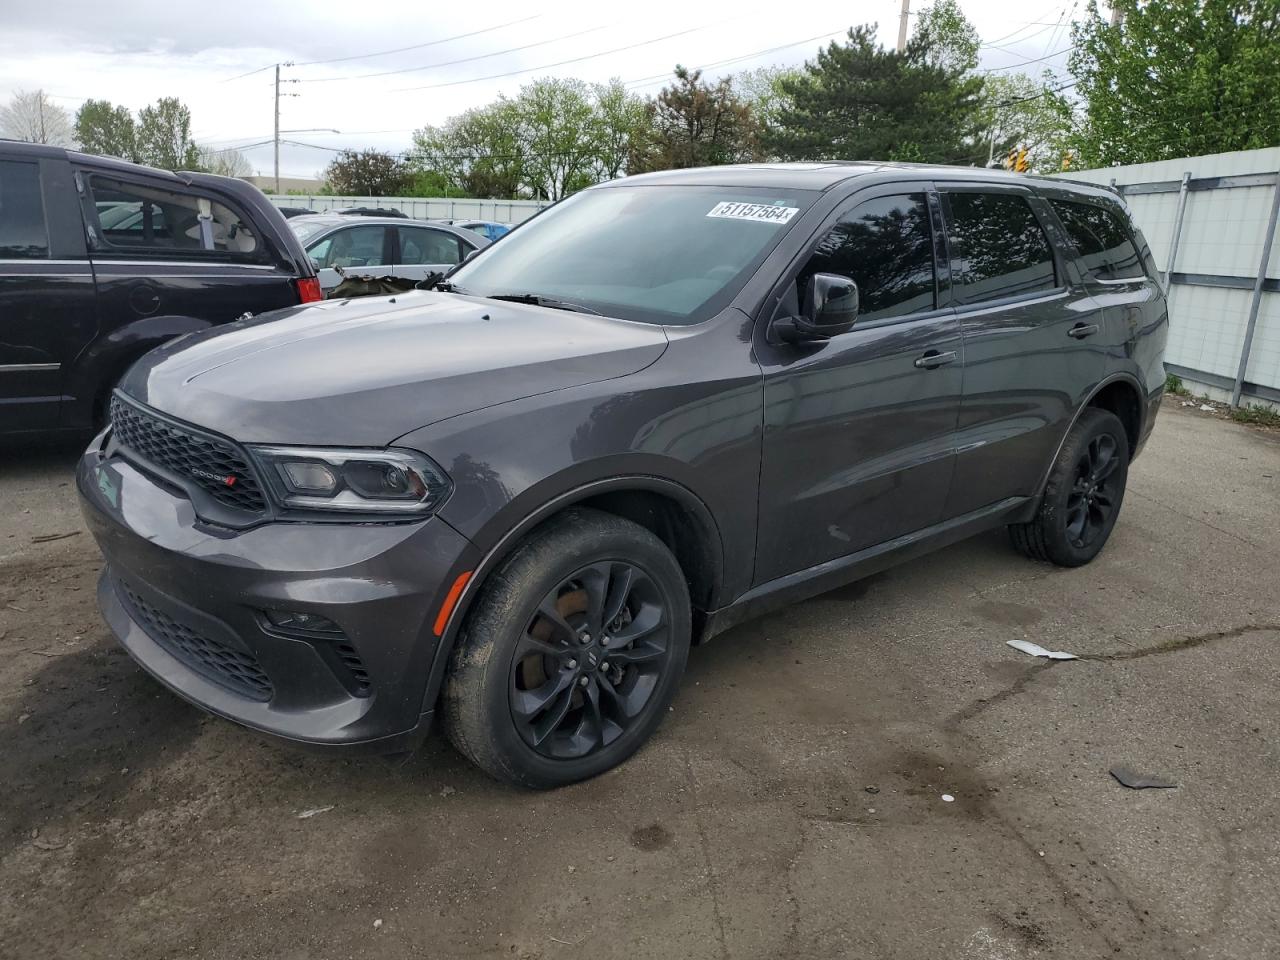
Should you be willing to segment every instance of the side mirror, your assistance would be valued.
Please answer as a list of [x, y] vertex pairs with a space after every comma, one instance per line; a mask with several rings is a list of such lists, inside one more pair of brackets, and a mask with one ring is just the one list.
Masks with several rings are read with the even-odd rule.
[[308, 257], [313, 267], [317, 272], [322, 269], [320, 261], [314, 257]]
[[821, 341], [848, 332], [855, 324], [859, 309], [859, 293], [856, 283], [849, 277], [826, 273], [818, 273], [809, 277], [804, 290], [800, 315], [779, 320], [773, 325], [777, 335], [786, 342]]

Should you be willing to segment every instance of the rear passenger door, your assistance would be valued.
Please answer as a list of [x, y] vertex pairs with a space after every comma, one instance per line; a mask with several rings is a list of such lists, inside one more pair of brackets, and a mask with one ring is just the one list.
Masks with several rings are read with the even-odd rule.
[[0, 432], [47, 429], [58, 424], [67, 369], [96, 333], [93, 272], [86, 255], [84, 230], [69, 166], [64, 159], [9, 159], [0, 154]]
[[1078, 407], [1106, 369], [1106, 351], [1099, 308], [1077, 277], [1069, 275], [1064, 240], [1044, 201], [1023, 186], [984, 185], [940, 185], [952, 273], [951, 302], [957, 313], [964, 344], [964, 396], [957, 429], [958, 455], [946, 513], [953, 518], [1012, 497], [1033, 495]]
[[425, 227], [411, 226], [397, 226], [395, 230], [397, 241], [397, 259], [393, 272], [395, 276], [417, 280], [421, 280], [432, 274], [442, 274], [461, 261], [474, 247], [449, 232]]

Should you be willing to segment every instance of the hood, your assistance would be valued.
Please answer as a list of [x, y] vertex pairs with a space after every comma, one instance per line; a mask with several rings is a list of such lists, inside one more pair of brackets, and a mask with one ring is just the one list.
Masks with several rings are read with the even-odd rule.
[[145, 355], [126, 375], [121, 388], [131, 396], [170, 415], [245, 442], [294, 444], [382, 446], [414, 429], [467, 412], [537, 394], [628, 375], [653, 363], [668, 346], [662, 326], [452, 294], [417, 291], [393, 296], [328, 302], [276, 312], [180, 338]]

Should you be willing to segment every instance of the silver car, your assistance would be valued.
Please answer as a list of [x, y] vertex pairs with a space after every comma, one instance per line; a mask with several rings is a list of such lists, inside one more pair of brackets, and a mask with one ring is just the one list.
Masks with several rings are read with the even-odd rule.
[[323, 289], [326, 293], [342, 282], [337, 267], [349, 273], [384, 275], [420, 280], [434, 273], [443, 273], [489, 242], [474, 232], [438, 223], [400, 218], [358, 217], [339, 215], [309, 215], [292, 218], [287, 222], [314, 263]]

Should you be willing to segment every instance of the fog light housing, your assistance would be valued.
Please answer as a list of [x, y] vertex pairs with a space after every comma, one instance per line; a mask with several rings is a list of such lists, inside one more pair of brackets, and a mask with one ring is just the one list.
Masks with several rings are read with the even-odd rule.
[[341, 636], [343, 631], [331, 620], [321, 615], [302, 611], [292, 611], [269, 609], [262, 612], [271, 625], [285, 631], [316, 635]]

